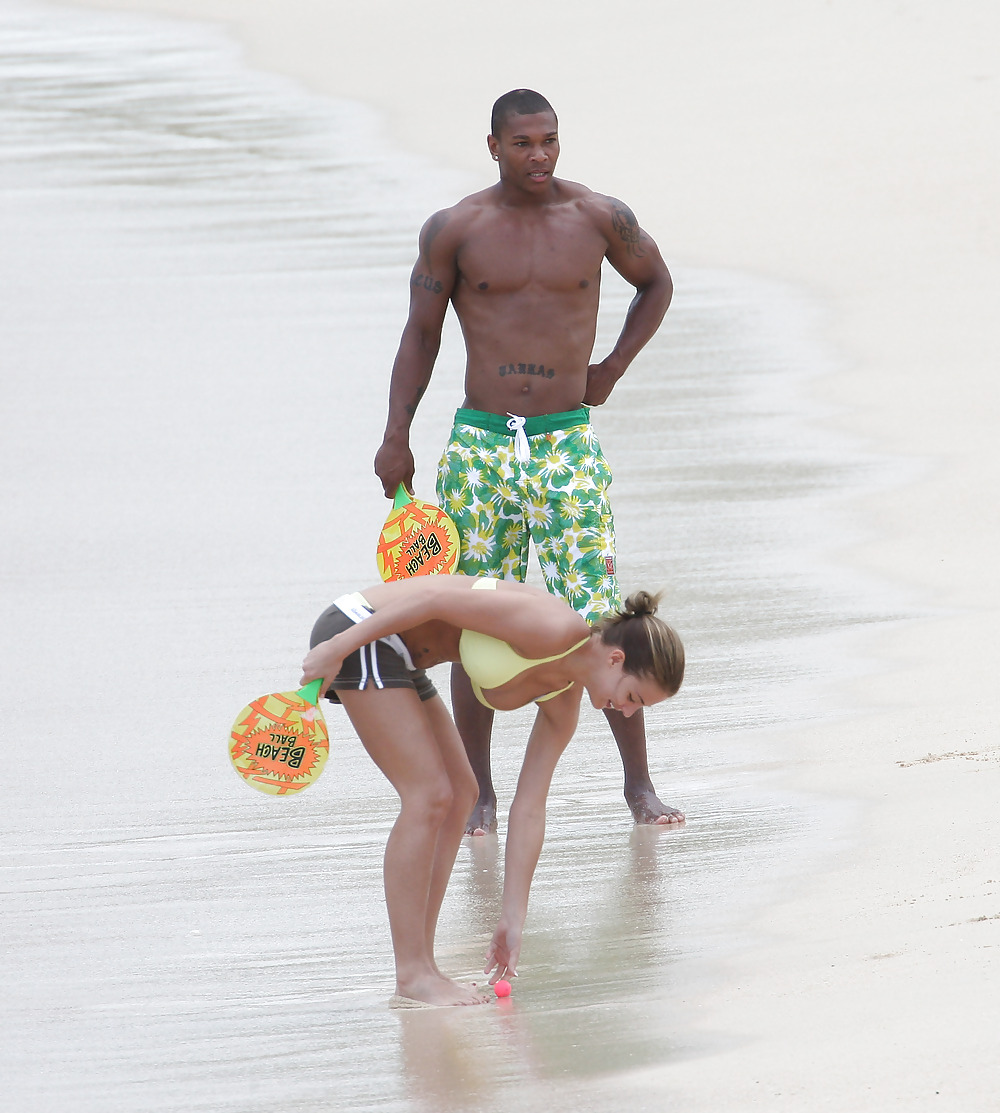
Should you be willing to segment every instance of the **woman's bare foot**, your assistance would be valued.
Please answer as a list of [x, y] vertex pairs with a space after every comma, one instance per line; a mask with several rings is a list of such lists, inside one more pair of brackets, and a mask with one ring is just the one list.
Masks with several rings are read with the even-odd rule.
[[685, 816], [678, 809], [662, 804], [651, 785], [636, 788], [626, 785], [624, 795], [637, 824], [664, 825], [680, 825], [685, 823]]
[[461, 984], [437, 973], [425, 973], [409, 979], [397, 979], [396, 996], [392, 1002], [398, 1007], [404, 1007], [402, 1002], [413, 1002], [431, 1006], [475, 1005], [485, 1003], [489, 996], [474, 986]]

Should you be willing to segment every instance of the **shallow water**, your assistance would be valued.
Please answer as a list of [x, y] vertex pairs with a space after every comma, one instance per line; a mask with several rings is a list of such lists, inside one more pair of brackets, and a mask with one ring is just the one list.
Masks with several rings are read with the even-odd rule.
[[[839, 570], [825, 554], [851, 540], [844, 498], [886, 478], [886, 467], [840, 439], [806, 391], [830, 366], [818, 310], [796, 292], [744, 275], [677, 268], [675, 301], [664, 327], [594, 420], [614, 469], [622, 583], [667, 588], [670, 612], [688, 647], [689, 675], [680, 697], [650, 715], [651, 763], [661, 795], [690, 815], [683, 832], [634, 830], [620, 796], [620, 765], [601, 718], [588, 715], [557, 773], [515, 997], [503, 1007], [396, 1015], [385, 1007], [393, 982], [379, 871], [395, 799], [334, 710], [332, 758], [321, 782], [297, 800], [252, 794], [228, 767], [225, 742], [233, 714], [257, 693], [294, 686], [311, 621], [339, 592], [375, 580], [374, 541], [386, 508], [372, 470], [418, 226], [429, 211], [484, 183], [432, 170], [388, 147], [372, 111], [308, 96], [287, 80], [248, 71], [220, 33], [181, 24], [6, 1], [0, 7], [0, 192], [3, 440], [0, 457], [4, 739], [2, 1069], [9, 1108], [19, 1111], [487, 1109], [515, 1097], [518, 1109], [611, 1109], [600, 1086], [619, 1072], [713, 1050], [691, 1032], [698, 994], [742, 941], [746, 920], [844, 839], [852, 805], [791, 795], [780, 783], [786, 724], [839, 713], [828, 683], [849, 674], [835, 646], [905, 604]], [[498, 843], [490, 838], [463, 847], [442, 918], [441, 953], [448, 970], [474, 977], [499, 908]], [[460, 395], [461, 342], [453, 322], [414, 431], [419, 493], [431, 495], [434, 466]], [[529, 714], [504, 717], [495, 740], [496, 783], [509, 801]], [[628, 293], [608, 276], [599, 349], [613, 341]]]

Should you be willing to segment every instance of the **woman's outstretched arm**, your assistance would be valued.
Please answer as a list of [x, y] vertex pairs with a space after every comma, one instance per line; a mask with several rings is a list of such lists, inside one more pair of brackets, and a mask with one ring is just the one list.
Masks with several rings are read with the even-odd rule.
[[530, 736], [515, 795], [509, 813], [501, 916], [486, 955], [485, 973], [490, 974], [490, 983], [516, 974], [531, 884], [544, 839], [547, 795], [556, 764], [571, 739], [577, 724], [582, 691], [577, 687], [541, 704]]

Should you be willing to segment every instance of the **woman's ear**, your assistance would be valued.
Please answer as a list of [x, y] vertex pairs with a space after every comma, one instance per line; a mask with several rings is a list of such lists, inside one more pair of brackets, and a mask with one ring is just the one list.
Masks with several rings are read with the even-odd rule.
[[625, 658], [624, 652], [620, 646], [610, 646], [609, 660], [609, 664], [616, 665], [624, 662]]

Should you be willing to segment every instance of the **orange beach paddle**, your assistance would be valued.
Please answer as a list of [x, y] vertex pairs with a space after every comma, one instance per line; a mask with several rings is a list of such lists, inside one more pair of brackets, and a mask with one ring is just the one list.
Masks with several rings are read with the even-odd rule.
[[401, 483], [397, 491], [393, 505], [380, 534], [377, 547], [376, 558], [380, 575], [386, 581], [403, 579], [415, 576], [450, 573], [457, 567], [459, 555], [459, 539], [456, 527], [444, 510], [434, 504], [413, 497]]
[[318, 702], [322, 680], [318, 678], [296, 691], [273, 693], [259, 697], [246, 706], [237, 717], [230, 735], [230, 758], [233, 766], [247, 784], [263, 792], [274, 795], [292, 795], [314, 783], [322, 771], [329, 752], [328, 730]]

